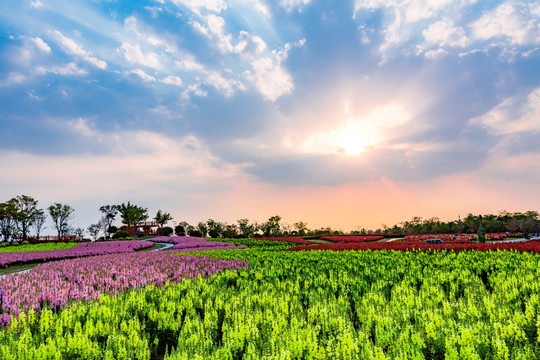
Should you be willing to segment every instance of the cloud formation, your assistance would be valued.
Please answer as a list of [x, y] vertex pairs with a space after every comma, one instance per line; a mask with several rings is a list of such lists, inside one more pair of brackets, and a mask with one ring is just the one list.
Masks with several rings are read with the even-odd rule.
[[[470, 194], [485, 188], [504, 195], [508, 202], [516, 185], [521, 189], [516, 197], [526, 203], [522, 190], [540, 196], [534, 184], [540, 180], [536, 164], [539, 159], [540, 77], [540, 6], [537, 1], [437, 0], [349, 0], [330, 4], [305, 0], [186, 0], [158, 1], [148, 4], [97, 1], [84, 3], [52, 0], [0, 4], [0, 148], [6, 167], [0, 193], [4, 198], [15, 195], [7, 192], [29, 190], [61, 197], [60, 188], [70, 188], [67, 196], [91, 199], [93, 193], [134, 195], [133, 200], [184, 202], [197, 214], [217, 214], [216, 206], [225, 209], [232, 200], [249, 207], [260, 205], [261, 218], [279, 211], [279, 201], [302, 213], [302, 202], [315, 209], [312, 198], [359, 212], [360, 208], [347, 200], [347, 193], [377, 201], [376, 191], [391, 193], [402, 202], [395, 206], [409, 209], [407, 191], [419, 196], [424, 206], [435, 206], [421, 190], [426, 189], [459, 207], [449, 194], [460, 193], [452, 187], [461, 186]], [[32, 168], [44, 175], [48, 168], [63, 168], [59, 175], [43, 182], [32, 180]], [[464, 199], [474, 209], [482, 208], [479, 199]], [[239, 208], [229, 210], [246, 218]], [[135, 179], [122, 185], [122, 178]], [[320, 219], [312, 210], [309, 216]]]

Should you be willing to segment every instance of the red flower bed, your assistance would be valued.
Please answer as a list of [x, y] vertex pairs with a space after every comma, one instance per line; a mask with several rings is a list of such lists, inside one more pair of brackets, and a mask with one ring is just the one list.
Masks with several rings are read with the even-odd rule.
[[435, 245], [422, 243], [417, 241], [412, 242], [408, 241], [400, 242], [373, 242], [355, 243], [333, 244], [321, 244], [309, 246], [298, 246], [287, 249], [292, 251], [307, 250], [332, 250], [336, 251], [347, 250], [392, 250], [397, 251], [420, 250], [449, 250], [453, 251], [468, 250], [488, 251], [493, 250], [509, 250], [533, 252], [535, 253], [540, 252], [540, 241], [534, 239], [533, 241], [521, 242], [485, 243], [483, 244], [471, 242], [467, 243], [448, 243]]
[[[461, 234], [457, 235], [453, 234], [413, 234], [409, 235], [405, 235], [404, 240], [411, 242], [415, 241], [418, 242], [424, 242], [428, 239], [440, 239], [446, 242], [469, 242], [477, 237], [477, 234]], [[489, 233], [485, 235], [487, 240], [500, 240], [506, 238], [506, 234], [493, 233]]]
[[319, 239], [331, 241], [335, 243], [355, 243], [370, 242], [379, 240], [385, 237], [378, 235], [334, 235], [330, 236], [323, 236]]
[[264, 237], [260, 238], [255, 238], [258, 239], [272, 241], [286, 242], [290, 243], [294, 243], [302, 245], [311, 245], [314, 243], [311, 241], [305, 240], [301, 238], [295, 237]]

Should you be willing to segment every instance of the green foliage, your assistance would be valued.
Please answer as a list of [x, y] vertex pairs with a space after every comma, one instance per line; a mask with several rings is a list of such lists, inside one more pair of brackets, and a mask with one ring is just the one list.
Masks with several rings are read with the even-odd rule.
[[12, 246], [9, 246], [5, 243], [0, 244], [1, 250], [0, 248], [0, 253], [10, 252], [33, 251], [42, 251], [55, 250], [68, 249], [73, 247], [78, 244], [74, 242], [70, 243], [63, 243], [65, 242], [55, 243], [27, 244], [23, 241], [22, 243], [13, 243]]
[[174, 231], [172, 227], [170, 227], [166, 226], [168, 227], [163, 227], [162, 230], [162, 235], [164, 236], [168, 236], [172, 235]]
[[[514, 252], [390, 252], [383, 251], [341, 252], [288, 252], [269, 247], [260, 246], [241, 250], [211, 251], [211, 255], [230, 259], [247, 258], [252, 270], [226, 271], [208, 278], [187, 279], [175, 285], [152, 286], [113, 297], [102, 295], [98, 303], [79, 303], [69, 308], [57, 311], [44, 310], [40, 316], [30, 310], [11, 322], [10, 326], [0, 331], [0, 359], [159, 359], [447, 359], [538, 359], [540, 355], [539, 337], [540, 293], [540, 255]], [[231, 241], [251, 241], [251, 239], [236, 239]]]
[[125, 230], [119, 230], [114, 234], [112, 238], [114, 239], [118, 239], [128, 237], [130, 236], [129, 232]]

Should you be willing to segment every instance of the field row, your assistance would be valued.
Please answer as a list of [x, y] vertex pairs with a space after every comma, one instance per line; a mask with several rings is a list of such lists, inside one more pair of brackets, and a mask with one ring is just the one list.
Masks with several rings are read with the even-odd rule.
[[538, 338], [540, 319], [540, 285], [536, 280], [540, 275], [540, 255], [524, 252], [501, 251], [493, 252], [426, 252], [416, 251], [394, 252], [295, 252], [283, 251], [285, 246], [212, 251], [207, 254], [230, 260], [246, 258], [250, 268], [236, 271], [222, 271], [207, 278], [187, 279], [175, 284], [154, 285], [121, 293], [116, 296], [101, 295], [98, 301], [85, 301], [53, 311], [44, 308], [40, 316], [22, 313], [0, 335], [0, 358], [5, 359], [43, 359], [66, 358], [103, 359], [147, 359], [164, 356], [166, 360], [187, 359], [533, 359], [540, 357]]

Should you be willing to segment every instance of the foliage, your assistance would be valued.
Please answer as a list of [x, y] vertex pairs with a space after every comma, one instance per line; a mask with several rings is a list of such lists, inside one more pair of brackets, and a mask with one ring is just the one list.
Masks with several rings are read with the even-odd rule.
[[58, 239], [65, 235], [69, 233], [70, 228], [69, 225], [69, 221], [72, 218], [74, 210], [71, 206], [58, 203], [54, 203], [53, 205], [49, 206], [48, 210], [51, 217], [55, 225], [58, 235]]
[[103, 212], [103, 216], [100, 222], [104, 231], [107, 236], [107, 233], [110, 237], [110, 234], [115, 232], [117, 231], [109, 231], [112, 230], [113, 224], [119, 211], [119, 206], [117, 205], [104, 205], [99, 208], [99, 209], [102, 214]]
[[38, 213], [37, 205], [38, 201], [31, 197], [26, 195], [20, 195], [12, 199], [16, 207], [15, 219], [16, 225], [21, 234], [23, 240], [27, 240], [29, 229], [33, 224], [35, 220]]
[[260, 228], [263, 233], [264, 237], [275, 237], [280, 235], [281, 233], [281, 224], [280, 226], [281, 217], [276, 215], [269, 218], [268, 221], [260, 225]]
[[[112, 254], [131, 252], [153, 246], [151, 242], [139, 240], [126, 242], [122, 241], [96, 242], [86, 243], [71, 243], [76, 246], [46, 251], [33, 251], [0, 253], [0, 267], [6, 267], [12, 265], [43, 261], [68, 259], [99, 255]], [[27, 246], [36, 246], [34, 245], [24, 245]]]
[[113, 296], [101, 295], [98, 302], [80, 302], [69, 307], [53, 311], [44, 309], [39, 317], [34, 309], [21, 314], [0, 333], [0, 352], [2, 359], [148, 359], [152, 358], [177, 359], [511, 359], [539, 359], [538, 317], [540, 313], [540, 285], [536, 280], [540, 275], [540, 255], [507, 251], [487, 252], [288, 252], [258, 248], [238, 250], [212, 251], [213, 256], [228, 259], [246, 257], [251, 270], [224, 271], [207, 278], [188, 279], [174, 284], [165, 282], [162, 286], [150, 286]]
[[91, 224], [87, 229], [88, 232], [94, 241], [96, 241], [102, 229], [102, 226], [99, 224]]
[[161, 231], [163, 235], [164, 236], [168, 236], [172, 235], [174, 231], [173, 228], [169, 227], [163, 227]]
[[154, 216], [154, 220], [160, 225], [160, 228], [162, 235], [166, 235], [163, 232], [164, 229], [163, 228], [165, 224], [169, 221], [173, 219], [173, 218], [170, 213], [163, 212], [160, 208], [157, 212], [155, 218]]
[[6, 202], [0, 204], [0, 234], [2, 235], [3, 241], [8, 242], [12, 240], [12, 237], [15, 230], [17, 208], [15, 203], [13, 199]]
[[121, 215], [123, 223], [129, 227], [133, 229], [134, 235], [136, 231], [136, 225], [147, 220], [148, 218], [148, 209], [134, 205], [129, 202], [126, 204], [122, 203], [122, 204], [118, 206], [118, 210]]
[[130, 236], [130, 233], [128, 231], [124, 230], [119, 230], [111, 237], [114, 239], [125, 238]]
[[28, 244], [28, 242], [22, 241], [18, 247], [7, 246], [0, 249], [0, 253], [13, 252], [39, 251], [46, 251], [55, 250], [68, 249], [76, 246], [76, 243], [66, 243], [62, 242], [52, 243], [48, 243]]

